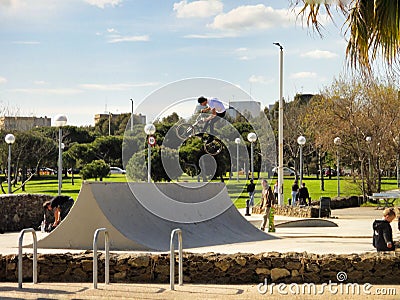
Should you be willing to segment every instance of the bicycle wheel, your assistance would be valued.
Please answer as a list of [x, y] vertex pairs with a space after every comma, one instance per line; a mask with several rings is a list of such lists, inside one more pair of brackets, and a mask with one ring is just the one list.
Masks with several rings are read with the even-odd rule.
[[177, 136], [181, 139], [184, 140], [192, 136], [195, 132], [194, 126], [190, 124], [186, 123], [182, 123], [184, 124], [180, 124], [176, 129]]
[[210, 142], [211, 143], [206, 143], [204, 144], [204, 148], [205, 152], [213, 156], [218, 154], [222, 151], [223, 147], [223, 145], [221, 141], [217, 139], [215, 139]]

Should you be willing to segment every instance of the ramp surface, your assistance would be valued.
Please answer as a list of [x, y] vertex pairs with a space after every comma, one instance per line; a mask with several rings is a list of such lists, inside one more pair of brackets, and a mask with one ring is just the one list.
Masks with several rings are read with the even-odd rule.
[[[178, 228], [182, 230], [183, 248], [192, 248], [272, 239], [273, 237], [260, 231], [243, 218], [230, 199], [226, 187], [223, 183], [210, 183], [206, 184], [196, 183], [177, 184], [171, 183], [113, 183], [92, 182], [83, 184], [77, 199], [69, 214], [53, 232], [38, 242], [38, 248], [71, 249], [92, 249], [93, 235], [96, 229], [103, 227], [108, 230], [110, 238], [110, 250], [155, 250], [164, 251], [169, 250], [170, 236], [172, 230]], [[104, 237], [100, 235], [99, 246], [104, 245]], [[183, 204], [183, 211], [179, 209], [179, 203]], [[165, 205], [160, 212], [160, 203]], [[175, 212], [176, 221], [172, 220]]]

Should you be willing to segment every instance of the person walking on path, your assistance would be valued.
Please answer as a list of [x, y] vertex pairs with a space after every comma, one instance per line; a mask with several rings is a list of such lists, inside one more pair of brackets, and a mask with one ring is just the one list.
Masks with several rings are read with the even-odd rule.
[[264, 178], [262, 181], [262, 198], [260, 207], [261, 209], [265, 209], [263, 217], [263, 220], [261, 225], [260, 230], [265, 231], [266, 226], [269, 219], [270, 215], [271, 208], [275, 200], [272, 190], [268, 183]]
[[390, 223], [395, 219], [396, 215], [394, 208], [386, 208], [383, 213], [383, 218], [380, 220], [375, 220], [373, 223], [373, 246], [379, 251], [394, 251], [395, 249], [393, 241], [392, 229]]
[[249, 201], [250, 199], [249, 206], [253, 207], [254, 205], [254, 199], [255, 189], [255, 185], [252, 178], [251, 180], [250, 178], [250, 182], [247, 186], [247, 191], [249, 195]]
[[296, 180], [294, 180], [294, 182], [291, 188], [292, 204], [292, 206], [296, 206], [297, 204], [297, 195], [299, 188], [298, 181]]
[[279, 191], [278, 180], [277, 180], [274, 185], [274, 190], [273, 190], [275, 198], [275, 202], [277, 203], [278, 201], [278, 195]]
[[[298, 195], [299, 205], [307, 205], [307, 203], [310, 207], [311, 203], [311, 200], [308, 189], [307, 188], [305, 185], [305, 183], [303, 182], [298, 192]], [[308, 199], [308, 203], [307, 201]]]

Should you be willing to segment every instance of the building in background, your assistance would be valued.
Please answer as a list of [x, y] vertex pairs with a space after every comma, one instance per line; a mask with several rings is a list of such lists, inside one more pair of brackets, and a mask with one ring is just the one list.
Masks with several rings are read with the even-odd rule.
[[261, 102], [252, 100], [244, 100], [240, 101], [230, 101], [229, 103], [229, 107], [227, 110], [227, 114], [231, 117], [235, 119], [237, 116], [237, 112], [241, 112], [240, 113], [245, 116], [248, 115], [254, 118], [259, 116], [261, 111]]
[[[130, 117], [130, 113], [115, 114], [113, 113], [104, 113], [100, 114], [96, 114], [94, 118], [95, 124], [95, 125], [101, 120], [109, 120], [111, 117], [111, 122], [115, 121], [122, 115], [129, 115]], [[135, 114], [134, 117], [134, 124], [146, 124], [146, 116], [141, 114]]]
[[30, 130], [37, 127], [50, 127], [51, 125], [51, 118], [45, 117], [32, 117], [10, 116], [2, 116], [4, 117], [0, 117], [0, 129], [8, 131], [23, 131]]

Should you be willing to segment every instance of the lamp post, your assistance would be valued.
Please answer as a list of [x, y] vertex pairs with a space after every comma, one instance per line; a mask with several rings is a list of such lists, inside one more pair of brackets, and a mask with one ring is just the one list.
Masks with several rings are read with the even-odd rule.
[[11, 146], [15, 141], [15, 136], [12, 134], [7, 134], [5, 137], [5, 141], [8, 145], [9, 150], [8, 157], [8, 194], [10, 194], [12, 193], [11, 184]]
[[59, 128], [59, 149], [58, 168], [58, 195], [61, 195], [62, 183], [62, 148], [63, 150], [62, 141], [62, 127], [66, 125], [67, 121], [67, 117], [64, 115], [60, 114], [55, 116], [55, 126]]
[[340, 162], [339, 147], [341, 143], [341, 139], [339, 137], [335, 137], [334, 139], [334, 143], [337, 147], [337, 197], [340, 197]]
[[299, 136], [297, 140], [298, 145], [299, 143], [300, 151], [300, 186], [302, 186], [303, 174], [303, 157], [302, 152], [303, 146], [304, 146], [306, 142], [306, 138], [303, 136]]
[[396, 168], [397, 186], [399, 189], [400, 185], [400, 172], [399, 168], [400, 152], [399, 154], [400, 148], [400, 137], [398, 136], [396, 136], [393, 140], [396, 146]]
[[131, 117], [130, 130], [133, 131], [133, 123], [134, 107], [134, 100], [132, 99], [130, 99], [131, 103]]
[[369, 153], [368, 159], [369, 169], [369, 180], [372, 180], [372, 176], [371, 159], [371, 155], [370, 146], [372, 139], [372, 137], [371, 136], [367, 136], [366, 139], [367, 145], [368, 143]]
[[237, 146], [237, 181], [239, 181], [239, 147], [241, 140], [240, 138], [236, 138], [235, 141], [235, 142]]
[[156, 131], [154, 124], [150, 123], [148, 124], [146, 124], [144, 128], [145, 133], [148, 135], [148, 183], [152, 182], [151, 181], [151, 147], [153, 143], [152, 141], [154, 140], [155, 141], [153, 136], [152, 136]]
[[109, 125], [108, 123], [108, 135], [111, 136], [111, 114], [112, 116], [111, 112], [109, 112], [109, 116], [108, 121]]
[[247, 136], [248, 141], [251, 143], [251, 168], [252, 180], [254, 180], [254, 148], [253, 150], [254, 146], [253, 145], [256, 140], [257, 140], [257, 136], [256, 134], [252, 132], [253, 133], [249, 133]]
[[273, 44], [280, 48], [280, 58], [279, 75], [280, 73], [279, 80], [279, 109], [278, 142], [278, 198], [278, 204], [283, 206], [283, 48], [281, 44], [277, 42]]

